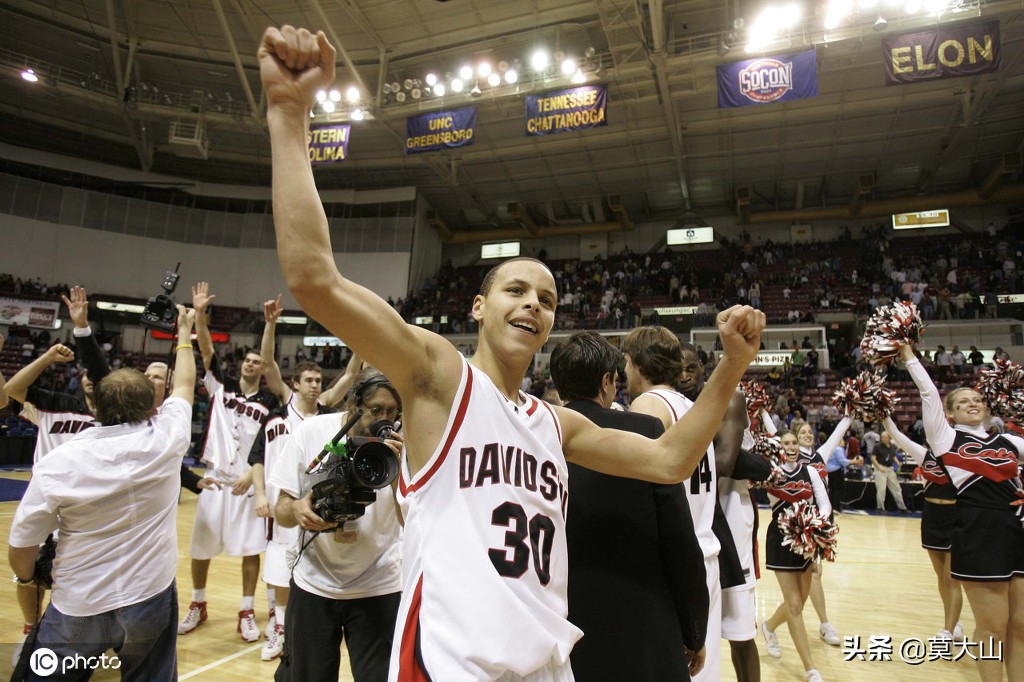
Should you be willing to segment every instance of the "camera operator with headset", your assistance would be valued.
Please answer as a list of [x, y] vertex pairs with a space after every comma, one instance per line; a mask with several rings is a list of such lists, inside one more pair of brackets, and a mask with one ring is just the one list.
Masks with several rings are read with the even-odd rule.
[[298, 543], [289, 551], [288, 562], [292, 570], [285, 628], [285, 653], [275, 675], [275, 681], [336, 682], [339, 674], [341, 640], [345, 638], [355, 682], [386, 681], [401, 589], [400, 519], [391, 484], [396, 478], [402, 438], [391, 430], [401, 413], [401, 401], [396, 389], [379, 371], [371, 368], [360, 373], [346, 412], [307, 418], [290, 436], [269, 478], [281, 491], [274, 511], [277, 525], [301, 528]]

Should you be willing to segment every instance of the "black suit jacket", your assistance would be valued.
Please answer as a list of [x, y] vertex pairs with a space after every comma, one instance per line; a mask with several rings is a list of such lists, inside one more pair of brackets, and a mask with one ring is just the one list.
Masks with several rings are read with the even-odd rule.
[[[582, 682], [593, 680], [689, 680], [683, 646], [698, 651], [705, 643], [709, 603], [703, 557], [695, 532], [685, 493], [681, 485], [662, 485], [601, 474], [570, 463], [567, 529], [569, 564], [569, 619], [585, 632], [570, 657], [575, 677]], [[601, 426], [657, 438], [664, 430], [660, 421], [651, 416], [606, 409], [591, 401], [572, 401], [566, 406]]]

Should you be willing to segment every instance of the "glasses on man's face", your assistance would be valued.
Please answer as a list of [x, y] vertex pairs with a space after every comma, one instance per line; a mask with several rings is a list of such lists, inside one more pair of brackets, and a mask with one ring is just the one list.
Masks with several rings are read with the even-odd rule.
[[386, 408], [377, 406], [367, 406], [363, 409], [374, 419], [380, 419], [385, 418], [393, 421], [399, 412], [398, 406]]

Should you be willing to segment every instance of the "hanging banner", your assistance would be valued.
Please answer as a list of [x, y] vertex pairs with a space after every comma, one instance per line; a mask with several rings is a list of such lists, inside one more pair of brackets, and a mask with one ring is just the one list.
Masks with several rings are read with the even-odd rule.
[[720, 108], [727, 108], [803, 99], [818, 96], [818, 89], [816, 75], [816, 54], [813, 49], [793, 55], [771, 56], [717, 66], [718, 94], [718, 104]]
[[406, 154], [434, 151], [444, 148], [455, 148], [473, 144], [477, 110], [475, 106], [451, 111], [434, 112], [407, 118]]
[[19, 325], [47, 329], [56, 329], [60, 304], [56, 302], [0, 297], [0, 324], [9, 325]]
[[885, 39], [882, 43], [887, 85], [903, 84], [974, 75], [995, 71], [1000, 67], [1001, 55], [998, 20], [971, 24], [959, 24], [924, 32], [901, 35]]
[[607, 90], [606, 84], [580, 87], [537, 95], [529, 95], [525, 97], [526, 117], [526, 136], [534, 136], [606, 126]]
[[310, 162], [315, 165], [330, 164], [346, 160], [351, 127], [347, 123], [312, 127], [308, 135], [308, 148]]

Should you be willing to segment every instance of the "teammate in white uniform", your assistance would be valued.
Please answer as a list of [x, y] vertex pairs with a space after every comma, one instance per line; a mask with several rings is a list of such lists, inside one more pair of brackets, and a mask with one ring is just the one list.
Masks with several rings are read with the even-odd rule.
[[179, 635], [191, 632], [207, 619], [205, 591], [210, 562], [219, 553], [242, 557], [242, 593], [237, 630], [244, 641], [255, 641], [261, 636], [254, 617], [254, 593], [259, 577], [259, 555], [266, 547], [265, 523], [256, 515], [251, 470], [247, 456], [270, 411], [280, 405], [279, 398], [267, 389], [260, 388], [263, 366], [260, 354], [254, 351], [246, 352], [239, 379], [225, 375], [215, 353], [206, 318], [208, 306], [213, 299], [206, 282], [199, 282], [193, 289], [193, 306], [197, 312], [196, 333], [205, 371], [203, 381], [210, 397], [209, 423], [202, 458], [208, 467], [206, 476], [215, 480], [219, 487], [209, 487], [200, 493], [190, 543], [191, 571], [193, 587], [190, 605], [178, 628]]
[[[301, 307], [372, 365], [383, 371], [403, 396], [406, 442], [402, 495], [407, 512], [403, 564], [405, 581], [390, 677], [402, 679], [572, 679], [567, 657], [578, 632], [565, 618], [564, 535], [561, 518], [565, 459], [609, 474], [667, 483], [687, 479], [704, 455], [740, 377], [759, 347], [764, 315], [748, 307], [733, 307], [718, 316], [725, 356], [701, 397], [686, 417], [655, 441], [627, 432], [599, 428], [583, 416], [563, 408], [540, 405], [519, 393], [522, 378], [552, 329], [558, 292], [550, 269], [531, 258], [505, 262], [487, 274], [471, 311], [480, 328], [477, 352], [468, 365], [447, 339], [406, 323], [381, 297], [341, 276], [333, 259], [326, 216], [319, 200], [307, 154], [309, 112], [317, 91], [333, 83], [335, 51], [324, 34], [286, 27], [266, 30], [259, 53], [273, 151], [273, 198], [279, 257], [286, 283]], [[470, 542], [477, 548], [475, 556], [460, 561], [453, 552], [468, 553]], [[478, 627], [479, 608], [489, 605], [485, 626]]]
[[[677, 423], [695, 404], [673, 388], [682, 373], [682, 350], [678, 338], [665, 327], [638, 327], [623, 339], [622, 343], [628, 387], [632, 400], [629, 411], [652, 415], [661, 420], [666, 429]], [[719, 680], [721, 675], [722, 597], [718, 557], [721, 545], [712, 528], [717, 496], [717, 479], [714, 446], [710, 445], [691, 477], [682, 483], [687, 495], [696, 534], [704, 555], [709, 601], [708, 625], [703, 668], [691, 677], [695, 680]]]

